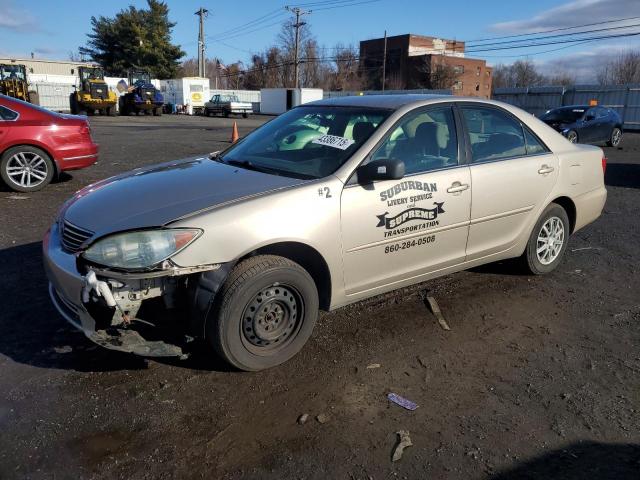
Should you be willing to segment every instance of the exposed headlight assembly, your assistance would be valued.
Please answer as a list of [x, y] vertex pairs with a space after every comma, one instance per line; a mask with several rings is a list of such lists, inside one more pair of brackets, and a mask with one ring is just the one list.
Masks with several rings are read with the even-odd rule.
[[91, 262], [108, 267], [131, 270], [147, 269], [153, 267], [174, 255], [185, 248], [201, 235], [202, 230], [196, 229], [163, 229], [159, 230], [143, 230], [111, 235], [96, 242], [83, 253], [83, 257]]

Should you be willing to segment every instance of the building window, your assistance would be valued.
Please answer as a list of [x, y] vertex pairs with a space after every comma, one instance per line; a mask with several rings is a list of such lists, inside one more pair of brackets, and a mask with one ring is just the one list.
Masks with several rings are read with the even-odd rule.
[[475, 90], [478, 91], [480, 90], [480, 84], [476, 84]]
[[71, 69], [71, 75], [74, 75], [75, 71], [74, 73], [74, 69]]
[[462, 65], [458, 65], [454, 66], [454, 72], [457, 76], [458, 75], [464, 74], [464, 66]]
[[29, 68], [29, 73], [34, 73], [34, 72], [33, 68]]
[[481, 72], [481, 67], [477, 67], [477, 70], [476, 75], [479, 76], [480, 76]]
[[488, 69], [486, 72], [486, 76], [489, 77], [490, 76], [490, 72]]
[[456, 90], [462, 90], [463, 86], [463, 82], [461, 81], [456, 81], [453, 85], [453, 89]]

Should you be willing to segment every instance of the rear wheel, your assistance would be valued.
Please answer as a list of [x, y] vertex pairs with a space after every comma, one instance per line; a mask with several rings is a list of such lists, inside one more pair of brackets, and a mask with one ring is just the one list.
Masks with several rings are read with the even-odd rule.
[[10, 189], [20, 192], [31, 192], [40, 190], [50, 183], [55, 173], [55, 168], [53, 162], [47, 153], [38, 148], [30, 146], [19, 146], [8, 149], [3, 155], [0, 161], [0, 174], [4, 182]]
[[70, 108], [71, 114], [75, 114], [74, 115], [78, 113], [78, 104], [75, 92], [70, 95]]
[[242, 116], [244, 117], [242, 118], [248, 118], [248, 114], [247, 112], [243, 112]]
[[578, 135], [576, 131], [574, 130], [570, 130], [567, 134], [566, 138], [572, 143], [578, 143]]
[[218, 294], [217, 304], [212, 316], [207, 319], [206, 330], [207, 339], [221, 357], [238, 369], [249, 371], [257, 371], [278, 365], [290, 359], [302, 348], [311, 335], [318, 313], [318, 293], [313, 279], [301, 266], [283, 257], [262, 255], [247, 259], [236, 266], [227, 279]]
[[566, 212], [559, 204], [551, 203], [543, 212], [532, 232], [525, 251], [521, 259], [524, 265], [529, 272], [536, 275], [548, 273], [554, 270], [560, 263], [566, 249], [570, 232], [570, 223]]
[[156, 116], [161, 116], [162, 114], [162, 107], [156, 107], [153, 111], [153, 115]]
[[612, 131], [609, 140], [607, 141], [607, 145], [611, 147], [617, 147], [621, 142], [623, 134], [621, 129], [617, 127], [615, 127]]

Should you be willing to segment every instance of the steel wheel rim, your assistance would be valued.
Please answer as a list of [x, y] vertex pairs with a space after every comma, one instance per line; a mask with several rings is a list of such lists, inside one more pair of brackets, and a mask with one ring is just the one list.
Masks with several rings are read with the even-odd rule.
[[570, 142], [573, 143], [577, 143], [577, 134], [574, 132], [570, 132], [567, 137]]
[[292, 342], [299, 330], [304, 318], [304, 303], [301, 296], [297, 290], [290, 286], [276, 283], [262, 289], [254, 295], [244, 310], [241, 324], [243, 344], [253, 353], [265, 355], [281, 349]]
[[536, 246], [536, 255], [541, 264], [548, 265], [554, 262], [559, 256], [563, 248], [565, 237], [565, 229], [564, 224], [560, 218], [555, 216], [547, 219], [540, 229], [537, 239]]
[[32, 188], [40, 185], [47, 179], [48, 171], [47, 162], [39, 154], [32, 152], [18, 152], [10, 157], [5, 168], [7, 175], [12, 182], [21, 187], [26, 188]]
[[621, 130], [617, 129], [614, 129], [613, 135], [612, 138], [612, 142], [613, 146], [617, 146], [619, 144], [621, 137], [622, 133]]

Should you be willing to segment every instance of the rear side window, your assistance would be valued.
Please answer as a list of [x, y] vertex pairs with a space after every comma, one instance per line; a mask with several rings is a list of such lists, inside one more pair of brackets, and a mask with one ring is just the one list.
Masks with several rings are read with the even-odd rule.
[[0, 106], [0, 120], [8, 121], [12, 121], [17, 119], [18, 115], [18, 113], [3, 106]]
[[462, 112], [470, 139], [473, 163], [498, 160], [511, 157], [526, 156], [527, 150], [523, 130], [520, 123], [502, 111], [486, 108], [462, 107]]

